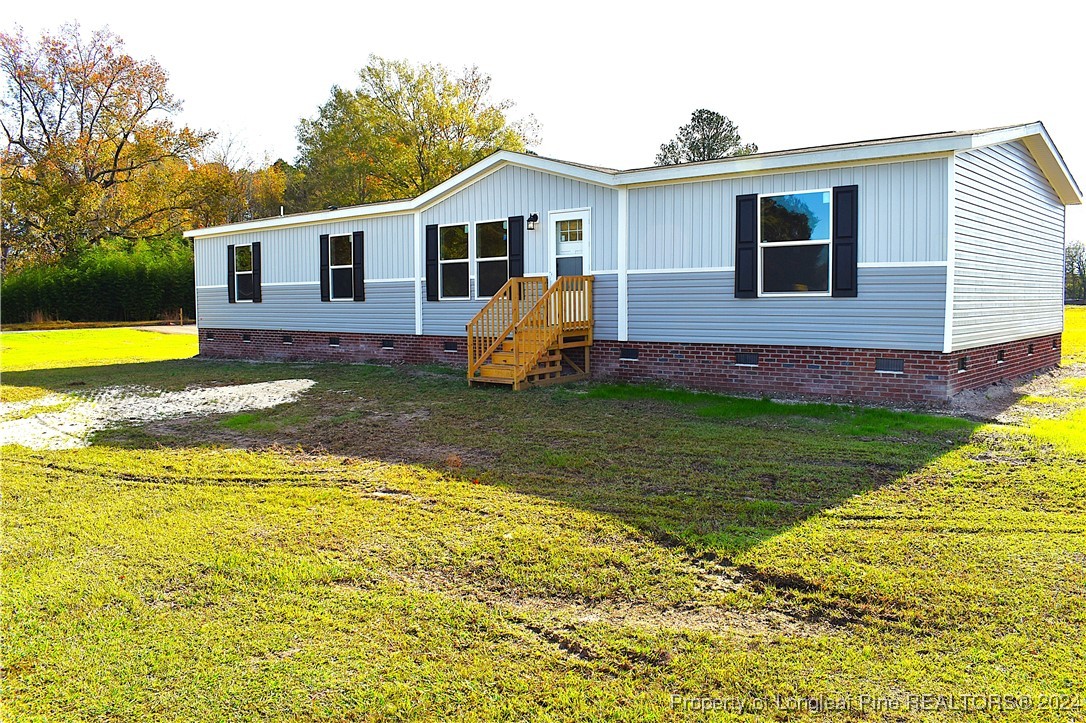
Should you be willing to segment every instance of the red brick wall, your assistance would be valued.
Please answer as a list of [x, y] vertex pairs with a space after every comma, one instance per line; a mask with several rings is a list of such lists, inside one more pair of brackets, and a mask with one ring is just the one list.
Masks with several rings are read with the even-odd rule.
[[[592, 347], [593, 375], [630, 381], [667, 381], [690, 387], [755, 394], [778, 394], [849, 400], [925, 403], [938, 403], [946, 399], [949, 363], [943, 354], [932, 352], [838, 348], [694, 344], [647, 342], [597, 342]], [[904, 360], [904, 373], [875, 372], [875, 360], [879, 357]], [[751, 367], [736, 365], [736, 353], [758, 353], [758, 366]], [[621, 349], [638, 349], [637, 361], [620, 360]]]
[[[880, 350], [825, 347], [798, 347], [596, 341], [592, 348], [592, 376], [636, 382], [663, 381], [690, 387], [755, 394], [779, 394], [841, 400], [941, 404], [955, 393], [1056, 366], [1060, 359], [1060, 335], [1051, 335], [948, 354], [888, 349]], [[878, 357], [904, 360], [904, 373], [879, 372], [874, 369]], [[736, 365], [736, 353], [758, 353], [758, 367]], [[620, 360], [622, 349], [637, 349], [637, 361]], [[960, 358], [966, 357], [966, 371], [957, 372]], [[997, 361], [999, 351], [1003, 351], [1003, 363]]]
[[[222, 329], [199, 329], [200, 355], [207, 357], [296, 361], [307, 360], [352, 362], [367, 361], [389, 364], [394, 363], [424, 364], [436, 363], [466, 366], [466, 338], [393, 334], [367, 334], [340, 332], [278, 331]], [[446, 342], [456, 343], [456, 352], [443, 350]], [[338, 338], [339, 346], [331, 346], [329, 340], [334, 337]], [[392, 349], [382, 348], [386, 341], [392, 341]], [[291, 343], [284, 343], [284, 337], [290, 337]], [[247, 334], [249, 341], [242, 340]]]
[[[592, 377], [640, 382], [666, 382], [683, 386], [749, 394], [774, 394], [849, 401], [936, 404], [944, 403], [952, 394], [1059, 365], [1060, 335], [1052, 335], [951, 353], [818, 347], [796, 347], [637, 342], [596, 341], [591, 348]], [[465, 337], [454, 337], [320, 332], [200, 329], [200, 354], [205, 357], [393, 363], [466, 365]], [[904, 373], [875, 372], [876, 358], [903, 359]], [[736, 353], [758, 353], [757, 367], [736, 365]], [[619, 359], [622, 349], [638, 350], [637, 361]], [[446, 343], [456, 343], [456, 352], [443, 351]], [[329, 346], [330, 337], [339, 337], [339, 347]], [[966, 358], [965, 371], [958, 372], [959, 359]], [[392, 341], [392, 349], [382, 348], [385, 341]], [[292, 343], [284, 344], [284, 336], [290, 336]]]
[[[976, 348], [948, 354], [951, 394], [988, 385], [999, 381], [1016, 377], [1032, 372], [1057, 367], [1062, 355], [1062, 336], [1058, 334]], [[959, 371], [959, 361], [965, 357], [965, 371]], [[1003, 352], [1003, 362], [999, 361], [999, 352]]]

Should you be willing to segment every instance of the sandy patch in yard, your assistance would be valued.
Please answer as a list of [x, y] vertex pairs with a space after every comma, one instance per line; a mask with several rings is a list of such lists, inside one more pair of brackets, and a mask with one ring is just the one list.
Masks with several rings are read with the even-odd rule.
[[[959, 393], [951, 400], [950, 411], [956, 415], [1006, 424], [1015, 424], [1032, 417], [1059, 417], [1068, 412], [1067, 406], [1075, 406], [1075, 396], [1066, 385], [1068, 381], [1084, 376], [1084, 365], [1070, 365], [993, 384], [982, 388]], [[1064, 404], [1037, 404], [1030, 401], [1046, 398], [1058, 402], [1061, 397]]]
[[176, 392], [162, 392], [144, 387], [110, 387], [73, 398], [56, 395], [50, 395], [28, 402], [0, 403], [0, 419], [9, 414], [32, 411], [33, 407], [47, 407], [70, 402], [68, 408], [0, 422], [0, 445], [17, 444], [37, 449], [59, 449], [85, 447], [92, 432], [109, 427], [188, 417], [235, 413], [270, 408], [294, 401], [316, 382], [308, 379], [288, 379], [279, 381], [206, 388], [197, 388]]
[[[784, 610], [736, 610], [713, 598], [713, 593], [740, 588], [744, 584], [721, 572], [691, 571], [703, 579], [707, 594], [704, 600], [693, 600], [683, 605], [659, 605], [643, 601], [613, 600], [591, 601], [517, 594], [515, 590], [494, 589], [436, 571], [416, 570], [408, 574], [391, 574], [390, 578], [417, 590], [445, 595], [494, 607], [500, 606], [518, 615], [526, 614], [539, 619], [554, 618], [558, 629], [569, 631], [580, 625], [600, 622], [618, 627], [632, 627], [652, 630], [667, 629], [721, 633], [746, 638], [769, 636], [810, 637], [832, 635], [839, 631], [837, 627], [823, 620], [809, 619]], [[528, 626], [546, 639], [555, 626]]]

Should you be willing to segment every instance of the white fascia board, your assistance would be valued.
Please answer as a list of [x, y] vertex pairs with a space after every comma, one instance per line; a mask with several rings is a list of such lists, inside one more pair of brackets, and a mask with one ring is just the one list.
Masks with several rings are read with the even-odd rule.
[[880, 145], [824, 150], [817, 150], [763, 157], [742, 157], [692, 167], [682, 165], [618, 173], [616, 178], [623, 184], [649, 184], [671, 181], [696, 180], [707, 177], [744, 175], [811, 166], [827, 166], [862, 162], [907, 156], [926, 156], [951, 153], [969, 148], [969, 137], [950, 137], [908, 142], [893, 142]]
[[1083, 203], [1083, 193], [1045, 129], [1041, 125], [1041, 133], [1023, 138], [1023, 143], [1033, 156], [1053, 187], [1062, 202], [1066, 205], [1079, 205]]
[[412, 210], [413, 200], [392, 202], [368, 207], [353, 207], [286, 216], [261, 219], [245, 222], [210, 227], [185, 231], [183, 235], [187, 238], [196, 238], [236, 234], [275, 228], [286, 228], [375, 216], [399, 215]]
[[604, 186], [613, 186], [618, 185], [617, 177], [621, 175], [572, 165], [548, 159], [536, 158], [526, 154], [510, 154], [509, 163], [531, 169], [568, 177], [573, 179]]
[[1035, 159], [1060, 199], [1066, 205], [1080, 205], [1083, 201], [1083, 195], [1081, 190], [1043, 124], [1039, 122], [972, 135], [970, 149], [974, 149], [1007, 143], [1020, 140]]
[[183, 233], [186, 238], [228, 235], [267, 229], [309, 225], [376, 216], [397, 215], [424, 210], [451, 194], [506, 165], [514, 165], [601, 185], [615, 186], [615, 175], [560, 162], [507, 151], [499, 151], [480, 161], [430, 190], [412, 199], [365, 206], [358, 206], [283, 217], [274, 217], [239, 223], [192, 230]]
[[978, 148], [1005, 143], [1021, 139], [1044, 131], [1043, 125], [1037, 122], [979, 133], [969, 136], [970, 143], [969, 148]]
[[1065, 204], [1082, 204], [1082, 193], [1044, 127], [1040, 122], [990, 132], [906, 141], [891, 141], [855, 147], [800, 151], [777, 155], [742, 157], [695, 165], [688, 164], [611, 173], [522, 153], [503, 151], [496, 152], [416, 198], [393, 202], [264, 219], [192, 230], [184, 232], [186, 239], [235, 234], [273, 228], [283, 228], [378, 216], [397, 215], [425, 210], [449, 195], [506, 165], [512, 165], [607, 187], [642, 185], [699, 180], [714, 177], [749, 175], [800, 168], [876, 162], [883, 159], [954, 154], [974, 148], [1021, 139], [1033, 154]]

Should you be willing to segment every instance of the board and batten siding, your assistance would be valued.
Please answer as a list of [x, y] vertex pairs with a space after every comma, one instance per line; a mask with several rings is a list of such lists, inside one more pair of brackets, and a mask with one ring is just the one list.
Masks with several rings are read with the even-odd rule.
[[629, 192], [629, 269], [636, 270], [731, 267], [734, 263], [735, 199], [737, 195], [825, 189], [843, 185], [858, 185], [860, 197], [860, 264], [946, 262], [946, 221], [949, 201], [947, 158], [936, 158], [788, 173], [768, 174], [728, 179], [631, 188]]
[[[552, 239], [547, 218], [547, 212], [589, 207], [592, 212], [592, 270], [613, 270], [617, 269], [617, 190], [518, 166], [506, 165], [444, 199], [422, 212], [422, 225], [468, 223], [539, 214], [539, 224], [536, 230], [525, 232], [524, 262], [526, 274], [549, 274]], [[469, 273], [474, 277], [475, 269], [473, 263]], [[474, 243], [474, 228], [470, 235]]]
[[629, 340], [636, 341], [770, 345], [831, 346], [839, 347], [935, 351], [942, 348], [945, 321], [946, 269], [942, 266], [862, 267], [858, 271], [859, 295], [855, 298], [809, 297], [802, 296], [747, 299], [734, 299], [734, 273], [730, 271], [634, 274], [629, 277]]
[[408, 334], [414, 334], [414, 286], [412, 281], [367, 283], [365, 302], [343, 301], [321, 302], [319, 285], [315, 283], [285, 284], [263, 289], [261, 303], [229, 303], [225, 287], [197, 289], [198, 325], [202, 328], [220, 328], [270, 330]]
[[966, 151], [956, 156], [954, 167], [954, 281], [951, 326], [951, 351], [955, 351], [1063, 331], [1063, 269], [1065, 208], [1024, 144], [1018, 141]]
[[[262, 284], [319, 283], [319, 238], [322, 234], [339, 235], [361, 230], [365, 233], [365, 268], [367, 280], [409, 279], [414, 277], [414, 227], [412, 214], [405, 214], [265, 230], [196, 239], [194, 245], [196, 282], [197, 287], [226, 285], [226, 247], [230, 244], [244, 244], [259, 240], [262, 245]], [[265, 287], [264, 296], [266, 302], [268, 291]]]

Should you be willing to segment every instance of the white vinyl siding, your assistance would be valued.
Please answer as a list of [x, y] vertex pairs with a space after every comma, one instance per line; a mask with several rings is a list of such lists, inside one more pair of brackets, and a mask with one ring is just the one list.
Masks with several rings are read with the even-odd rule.
[[414, 320], [413, 281], [400, 282], [369, 282], [366, 287], [366, 300], [365, 304], [321, 303], [319, 289], [312, 284], [286, 284], [262, 289], [262, 304], [229, 304], [224, 288], [197, 288], [197, 323], [200, 328], [243, 329], [299, 331], [414, 334]]
[[734, 299], [734, 273], [730, 271], [635, 274], [629, 277], [629, 340], [634, 341], [821, 346], [939, 351], [943, 340], [946, 269], [940, 266], [865, 268], [858, 269], [858, 298], [795, 295], [755, 299]]
[[591, 208], [595, 230], [593, 238], [593, 268], [612, 271], [617, 268], [617, 190], [517, 166], [505, 166], [422, 212], [423, 225], [482, 221], [517, 216], [527, 217], [533, 213], [539, 213], [540, 222], [534, 231], [526, 231], [524, 242], [524, 268], [527, 275], [548, 274], [550, 267], [549, 249], [553, 248], [552, 232], [546, 221], [549, 210]]
[[950, 350], [959, 350], [1063, 331], [1063, 263], [1065, 208], [1025, 146], [1019, 141], [964, 152], [956, 157], [954, 168], [954, 279]]
[[262, 242], [262, 286], [291, 283], [320, 283], [320, 258], [319, 239], [322, 234], [350, 236], [355, 230], [365, 232], [365, 265], [367, 281], [411, 278], [414, 273], [413, 247], [414, 243], [414, 229], [412, 215], [402, 215], [353, 220], [194, 239], [196, 286], [225, 286], [225, 249], [228, 244], [246, 244], [256, 241]]
[[734, 265], [735, 197], [740, 195], [794, 192], [851, 185], [859, 186], [859, 264], [941, 262], [946, 260], [946, 221], [948, 210], [947, 158], [932, 159], [752, 176], [730, 179], [630, 188], [629, 197], [630, 270], [721, 268]]

